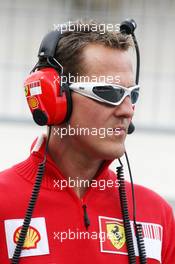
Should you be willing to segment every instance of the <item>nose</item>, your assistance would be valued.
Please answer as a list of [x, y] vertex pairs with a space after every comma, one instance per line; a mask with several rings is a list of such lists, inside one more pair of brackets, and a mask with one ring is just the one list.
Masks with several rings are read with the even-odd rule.
[[126, 118], [131, 118], [131, 120], [134, 114], [134, 106], [132, 105], [130, 96], [126, 96], [122, 103], [119, 105], [115, 107], [114, 114], [118, 117], [120, 116]]

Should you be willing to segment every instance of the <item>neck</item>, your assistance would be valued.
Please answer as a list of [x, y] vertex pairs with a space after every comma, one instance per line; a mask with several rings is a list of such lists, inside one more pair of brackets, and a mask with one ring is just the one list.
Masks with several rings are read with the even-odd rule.
[[[84, 151], [79, 149], [75, 146], [72, 143], [71, 139], [66, 137], [61, 139], [57, 137], [57, 139], [55, 136], [51, 136], [49, 143], [49, 153], [52, 158], [63, 174], [66, 179], [74, 180], [73, 181], [75, 187], [73, 188], [75, 192], [79, 198], [82, 198], [85, 192], [88, 187], [87, 183], [91, 181], [95, 176], [97, 172], [101, 166], [103, 162], [103, 160], [95, 159], [91, 157]], [[80, 179], [82, 184], [78, 184], [78, 186], [76, 185], [77, 181], [80, 182]]]

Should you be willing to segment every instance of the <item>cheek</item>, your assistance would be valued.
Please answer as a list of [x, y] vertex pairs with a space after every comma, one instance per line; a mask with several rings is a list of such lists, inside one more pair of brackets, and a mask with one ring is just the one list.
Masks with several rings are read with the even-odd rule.
[[73, 93], [73, 109], [72, 114], [70, 120], [70, 125], [74, 126], [78, 125], [81, 127], [104, 127], [105, 123], [105, 122], [108, 118], [109, 114], [108, 112], [103, 105], [99, 104], [93, 100], [90, 99], [76, 94], [75, 96]]

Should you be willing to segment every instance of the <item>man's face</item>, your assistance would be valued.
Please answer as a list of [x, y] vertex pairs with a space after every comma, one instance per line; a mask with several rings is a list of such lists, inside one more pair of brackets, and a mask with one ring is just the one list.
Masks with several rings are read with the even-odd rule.
[[[70, 120], [70, 126], [78, 129], [83, 128], [88, 129], [90, 134], [85, 136], [81, 135], [73, 136], [69, 138], [76, 148], [79, 151], [95, 159], [112, 159], [120, 157], [124, 154], [125, 149], [124, 144], [127, 133], [127, 130], [133, 115], [133, 110], [130, 98], [128, 95], [119, 106], [112, 106], [94, 100], [72, 91], [73, 111]], [[105, 76], [107, 81], [109, 75], [114, 81], [111, 82], [127, 87], [132, 87], [134, 83], [131, 59], [127, 52], [107, 47], [97, 44], [91, 44], [85, 48], [83, 52], [85, 65], [85, 73], [84, 75], [94, 79], [94, 76], [101, 78], [100, 76]], [[98, 131], [98, 135], [92, 135], [91, 131]], [[110, 130], [113, 132], [106, 133]], [[104, 135], [104, 128], [106, 132]]]

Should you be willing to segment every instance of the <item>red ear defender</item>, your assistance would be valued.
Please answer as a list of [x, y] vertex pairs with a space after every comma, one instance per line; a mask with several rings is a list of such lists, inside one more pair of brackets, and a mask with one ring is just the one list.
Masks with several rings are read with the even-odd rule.
[[57, 71], [53, 68], [48, 67], [41, 69], [30, 74], [25, 81], [24, 85], [25, 87], [25, 95], [34, 120], [37, 124], [42, 126], [45, 125], [57, 125], [63, 122], [67, 117], [68, 108], [68, 104], [71, 104], [67, 97], [67, 91], [61, 92], [61, 88], [60, 83], [61, 83], [61, 79]]
[[61, 80], [63, 76], [63, 69], [62, 65], [58, 62], [55, 56], [57, 45], [62, 36], [61, 32], [56, 30], [50, 32], [45, 35], [42, 41], [38, 52], [38, 56], [39, 60], [33, 69], [31, 74], [27, 78], [24, 83], [25, 89], [25, 93], [29, 107], [33, 116], [34, 121], [39, 125], [58, 125], [65, 122], [65, 121], [69, 120], [72, 110], [72, 105], [71, 92], [69, 88], [69, 84], [65, 83], [63, 87]]

